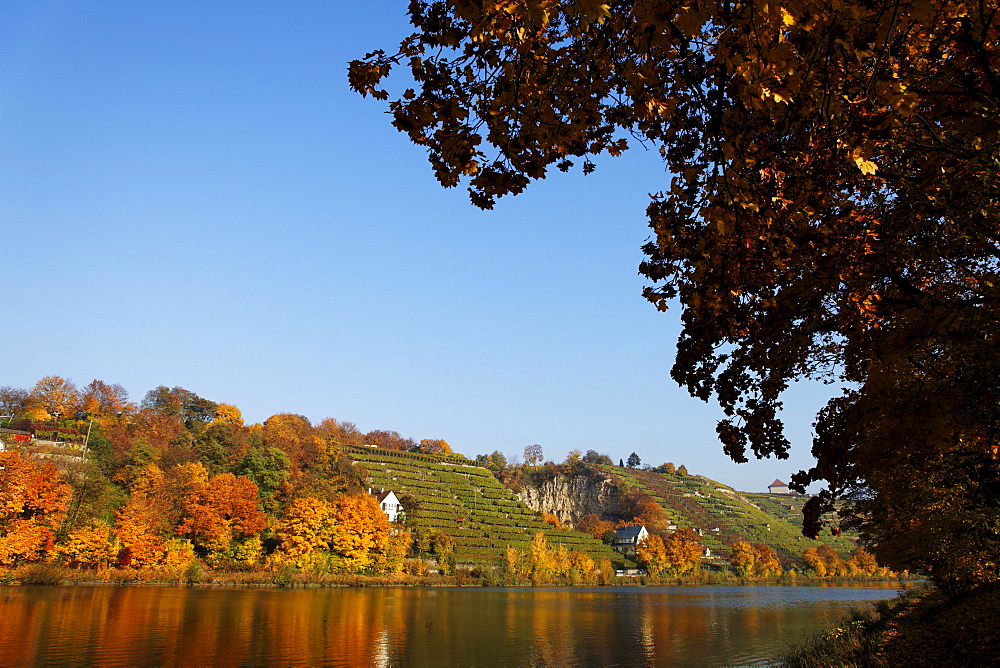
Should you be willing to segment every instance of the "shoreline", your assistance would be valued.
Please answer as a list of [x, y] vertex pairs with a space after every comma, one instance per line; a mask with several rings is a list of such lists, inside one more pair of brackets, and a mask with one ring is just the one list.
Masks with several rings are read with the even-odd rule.
[[103, 572], [83, 571], [50, 564], [35, 564], [0, 574], [0, 586], [119, 586], [124, 587], [141, 586], [205, 588], [262, 588], [285, 589], [393, 587], [426, 587], [431, 588], [474, 587], [516, 588], [565, 587], [596, 588], [604, 587], [709, 586], [742, 587], [751, 586], [793, 587], [800, 586], [892, 586], [906, 590], [926, 581], [914, 578], [786, 577], [752, 579], [732, 577], [621, 577], [606, 583], [558, 581], [533, 583], [529, 581], [507, 582], [495, 577], [477, 577], [465, 572], [452, 575], [392, 575], [316, 574], [260, 571], [254, 572], [231, 572], [165, 573], [161, 571], [138, 571], [111, 569]]

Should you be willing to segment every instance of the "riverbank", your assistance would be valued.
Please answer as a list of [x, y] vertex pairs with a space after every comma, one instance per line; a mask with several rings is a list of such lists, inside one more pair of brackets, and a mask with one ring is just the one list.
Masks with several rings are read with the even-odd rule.
[[516, 586], [695, 586], [715, 585], [736, 586], [839, 586], [883, 584], [904, 585], [913, 583], [894, 578], [889, 580], [872, 577], [811, 577], [786, 575], [767, 578], [740, 578], [730, 573], [709, 571], [675, 577], [626, 576], [609, 578], [599, 582], [574, 581], [569, 578], [533, 583], [529, 580], [506, 580], [493, 568], [457, 569], [453, 575], [404, 573], [389, 575], [338, 574], [317, 574], [288, 567], [273, 571], [225, 571], [208, 569], [197, 562], [182, 570], [128, 569], [111, 568], [95, 569], [75, 569], [48, 562], [40, 562], [0, 571], [0, 585], [147, 585], [225, 587], [425, 587], [478, 586], [493, 587]]
[[879, 602], [871, 612], [856, 611], [839, 625], [819, 635], [799, 648], [785, 659], [785, 665], [796, 667], [815, 667], [835, 665], [879, 666], [943, 666], [996, 665], [1000, 656], [1000, 632], [996, 625], [996, 615], [1000, 607], [1000, 587], [984, 587], [956, 598], [949, 598], [932, 587], [924, 586], [903, 593], [897, 598]]

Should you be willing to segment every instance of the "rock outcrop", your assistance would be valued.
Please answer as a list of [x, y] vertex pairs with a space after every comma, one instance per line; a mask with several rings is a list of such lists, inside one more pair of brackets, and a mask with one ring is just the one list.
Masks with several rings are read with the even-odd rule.
[[562, 523], [576, 526], [581, 518], [589, 514], [595, 514], [604, 519], [616, 518], [620, 512], [622, 496], [619, 486], [613, 480], [599, 476], [578, 475], [571, 477], [557, 476], [536, 486], [527, 485], [515, 495], [529, 507], [538, 512], [554, 513]]

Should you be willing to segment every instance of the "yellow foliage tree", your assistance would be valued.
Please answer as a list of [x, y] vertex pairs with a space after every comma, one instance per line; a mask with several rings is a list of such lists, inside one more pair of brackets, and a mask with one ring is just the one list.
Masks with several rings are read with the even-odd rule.
[[383, 550], [388, 542], [391, 525], [375, 499], [371, 495], [363, 493], [338, 497], [331, 505], [331, 516], [332, 524], [330, 545], [332, 550], [343, 558], [345, 569], [358, 572], [368, 566], [371, 561], [373, 551]]
[[86, 568], [103, 568], [111, 566], [116, 560], [119, 550], [118, 541], [112, 532], [112, 528], [108, 524], [98, 521], [79, 528], [69, 533], [63, 542], [56, 549], [56, 553], [71, 566]]
[[570, 563], [569, 575], [571, 583], [574, 584], [578, 581], [591, 582], [595, 580], [597, 576], [597, 571], [594, 560], [590, 556], [578, 551], [573, 551], [570, 555], [569, 559]]
[[730, 564], [735, 574], [741, 577], [748, 577], [754, 573], [757, 559], [757, 552], [749, 542], [741, 540], [733, 544], [730, 559]]
[[275, 536], [279, 542], [273, 561], [277, 563], [290, 563], [300, 568], [304, 568], [316, 563], [322, 553], [329, 548], [332, 535], [332, 518], [330, 505], [322, 500], [308, 497], [297, 499], [290, 505], [284, 516], [275, 528]]
[[392, 527], [385, 547], [380, 551], [374, 553], [371, 569], [376, 573], [391, 575], [398, 574], [402, 572], [406, 556], [412, 543], [412, 537], [410, 532], [400, 527]]
[[688, 528], [681, 528], [668, 535], [663, 541], [670, 570], [677, 575], [683, 574], [697, 569], [700, 563], [702, 550], [694, 531]]
[[848, 560], [847, 564], [851, 574], [872, 575], [879, 571], [879, 566], [874, 556], [862, 547], [859, 547]]
[[819, 577], [823, 577], [827, 575], [828, 571], [826, 560], [821, 556], [819, 554], [817, 548], [807, 548], [803, 554], [803, 559], [806, 563], [815, 573]]
[[508, 583], [517, 583], [526, 580], [530, 574], [529, 558], [524, 552], [508, 544], [505, 548], [501, 556], [501, 571]]
[[668, 559], [666, 547], [663, 539], [658, 535], [654, 534], [650, 534], [636, 546], [636, 555], [639, 560], [645, 567], [649, 575], [653, 577], [658, 577], [671, 565]]
[[755, 574], [763, 577], [776, 576], [781, 574], [783, 570], [774, 549], [765, 544], [754, 544], [753, 547], [756, 553]]
[[552, 551], [549, 549], [544, 532], [538, 532], [534, 534], [530, 549], [529, 555], [530, 575], [533, 584], [539, 584], [549, 582], [552, 578], [556, 571], [557, 566]]

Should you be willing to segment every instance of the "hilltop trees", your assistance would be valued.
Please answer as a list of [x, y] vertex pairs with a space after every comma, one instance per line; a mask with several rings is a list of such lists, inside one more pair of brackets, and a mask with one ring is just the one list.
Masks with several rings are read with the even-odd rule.
[[[467, 182], [473, 204], [490, 209], [498, 196], [518, 193], [552, 168], [594, 171], [592, 156], [624, 152], [632, 137], [659, 150], [671, 175], [647, 209], [651, 233], [640, 270], [651, 282], [644, 295], [660, 310], [679, 300], [684, 323], [671, 376], [699, 399], [716, 398], [727, 416], [717, 426], [724, 449], [736, 462], [753, 455], [785, 457], [789, 447], [779, 415], [782, 395], [794, 380], [821, 377], [850, 387], [819, 415], [814, 446], [818, 464], [792, 480], [800, 489], [814, 481], [827, 481], [826, 493], [807, 508], [810, 534], [833, 498], [846, 494], [859, 500], [856, 517], [865, 540], [884, 545], [907, 528], [868, 512], [867, 500], [876, 499], [892, 517], [903, 517], [921, 492], [905, 481], [953, 476], [953, 454], [983, 458], [982, 478], [954, 486], [962, 498], [950, 506], [973, 511], [926, 533], [943, 555], [925, 566], [943, 575], [950, 540], [970, 532], [981, 536], [972, 565], [948, 576], [957, 585], [1000, 577], [987, 556], [999, 542], [988, 528], [996, 509], [979, 505], [998, 479], [996, 450], [1000, 301], [1000, 219], [997, 214], [1000, 134], [1000, 32], [996, 3], [959, 0], [902, 3], [818, 0], [791, 0], [780, 5], [757, 2], [599, 2], [595, 0], [543, 0], [518, 4], [462, 1], [410, 3], [414, 31], [395, 52], [376, 51], [350, 65], [349, 82], [356, 92], [388, 100], [381, 83], [395, 65], [406, 65], [417, 85], [389, 103], [394, 125], [427, 151], [436, 177], [445, 187]], [[913, 561], [885, 546], [882, 557]], [[893, 503], [901, 484], [910, 500]]]
[[525, 466], [536, 466], [541, 464], [544, 458], [542, 445], [537, 444], [534, 444], [525, 446], [523, 454]]

